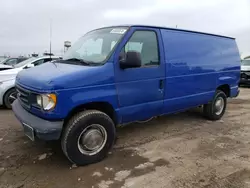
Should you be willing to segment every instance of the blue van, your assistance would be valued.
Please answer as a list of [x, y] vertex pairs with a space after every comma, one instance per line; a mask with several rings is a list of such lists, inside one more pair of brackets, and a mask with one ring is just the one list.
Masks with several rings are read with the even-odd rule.
[[89, 32], [82, 37], [66, 52], [63, 59], [22, 71], [17, 75], [16, 86], [18, 93], [18, 98], [13, 104], [13, 110], [24, 129], [24, 133], [32, 140], [38, 139], [47, 140], [60, 140], [63, 152], [71, 162], [80, 165], [84, 165], [97, 162], [103, 159], [112, 147], [116, 137], [116, 126], [136, 121], [145, 120], [157, 116], [184, 111], [192, 107], [203, 106], [204, 116], [210, 120], [219, 120], [225, 112], [227, 104], [227, 98], [239, 95], [240, 65], [241, 61], [235, 39], [228, 37], [184, 30], [158, 27], [133, 25], [134, 26], [116, 26], [97, 29]]

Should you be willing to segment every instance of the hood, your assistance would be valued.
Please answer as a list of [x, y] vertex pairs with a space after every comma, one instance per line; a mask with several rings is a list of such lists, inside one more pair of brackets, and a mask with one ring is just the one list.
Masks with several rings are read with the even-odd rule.
[[16, 78], [16, 74], [11, 74], [1, 75], [0, 73], [0, 82], [9, 81], [10, 80], [14, 80]]
[[13, 69], [13, 67], [8, 65], [0, 64], [0, 71], [11, 69]]
[[73, 88], [82, 87], [112, 83], [114, 81], [113, 74], [114, 76], [113, 69], [113, 63], [107, 63], [101, 66], [88, 66], [76, 65], [61, 63], [56, 63], [46, 63], [33, 68], [24, 70], [18, 73], [16, 80], [17, 83], [32, 89], [39, 90], [44, 90], [46, 91], [51, 90], [68, 89]]
[[12, 68], [10, 69], [0, 71], [0, 75], [1, 77], [7, 75], [15, 75], [15, 77], [18, 73], [19, 72], [23, 69], [17, 68]]
[[241, 71], [250, 71], [250, 66], [243, 66], [242, 64], [241, 69]]
[[4, 81], [11, 80], [16, 78], [16, 76], [20, 70], [23, 70], [21, 69], [7, 69], [9, 70], [4, 70], [0, 71], [0, 81]]

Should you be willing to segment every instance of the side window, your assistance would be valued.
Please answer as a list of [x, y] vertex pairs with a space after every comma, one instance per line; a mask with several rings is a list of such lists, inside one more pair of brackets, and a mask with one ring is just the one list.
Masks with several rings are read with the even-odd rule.
[[142, 51], [142, 47], [143, 43], [141, 42], [135, 42], [129, 41], [125, 46], [125, 52], [131, 51], [135, 51], [141, 53]]
[[4, 64], [9, 65], [13, 65], [17, 64], [17, 59], [11, 59], [9, 60]]
[[22, 58], [19, 58], [17, 63], [19, 63], [27, 59]]
[[61, 60], [60, 59], [60, 58], [52, 58], [51, 61]]
[[37, 66], [44, 63], [44, 59], [39, 59], [41, 60], [36, 61], [33, 63], [35, 67], [36, 66]]
[[53, 60], [52, 58], [48, 58], [44, 59], [44, 62], [42, 63], [46, 63], [49, 62]]
[[151, 31], [135, 31], [131, 38], [129, 40], [126, 44], [123, 50], [124, 51], [126, 52], [131, 51], [135, 51], [141, 53], [142, 65], [143, 66], [147, 66], [158, 65], [160, 64], [159, 57], [158, 47], [157, 36], [155, 32]]

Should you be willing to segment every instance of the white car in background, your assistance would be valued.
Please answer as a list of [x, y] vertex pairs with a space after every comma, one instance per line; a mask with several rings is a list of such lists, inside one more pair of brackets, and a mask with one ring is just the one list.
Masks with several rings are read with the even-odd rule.
[[33, 57], [21, 62], [22, 63], [17, 64], [10, 69], [0, 71], [0, 106], [4, 106], [7, 108], [11, 108], [11, 105], [17, 97], [17, 93], [15, 89], [15, 79], [17, 74], [24, 69], [31, 68], [42, 64], [48, 62], [60, 59], [60, 57], [56, 56], [44, 56], [40, 57]]
[[0, 71], [7, 70], [8, 69], [12, 69], [13, 67], [9, 65], [5, 65], [0, 63]]
[[244, 59], [241, 62], [241, 72], [240, 85], [250, 85], [250, 57], [248, 57]]
[[7, 58], [0, 62], [0, 71], [3, 70], [5, 70], [9, 68], [13, 68], [13, 66], [21, 62], [26, 60], [27, 59], [29, 58], [25, 57], [17, 57], [13, 58], [13, 57], [11, 58]]

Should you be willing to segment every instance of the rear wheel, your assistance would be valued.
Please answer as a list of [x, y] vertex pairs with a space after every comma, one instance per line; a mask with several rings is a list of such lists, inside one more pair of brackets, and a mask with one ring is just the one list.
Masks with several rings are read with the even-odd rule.
[[68, 122], [62, 135], [61, 141], [62, 149], [64, 153], [71, 162], [80, 165], [85, 165], [98, 162], [105, 158], [109, 151], [112, 147], [114, 143], [115, 139], [116, 132], [114, 124], [112, 120], [109, 116], [102, 112], [95, 110], [86, 110], [88, 111], [81, 112], [72, 117], [69, 122]]
[[221, 119], [221, 118], [224, 114], [226, 109], [227, 103], [227, 98], [226, 94], [222, 91], [218, 90], [215, 95], [212, 101], [208, 104], [204, 105], [203, 110], [205, 117], [210, 120], [217, 120]]
[[16, 100], [17, 96], [17, 92], [15, 88], [13, 88], [9, 90], [5, 93], [4, 97], [3, 101], [4, 99], [4, 106], [9, 109], [10, 109], [13, 107], [11, 106], [14, 101]]

